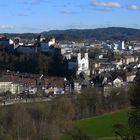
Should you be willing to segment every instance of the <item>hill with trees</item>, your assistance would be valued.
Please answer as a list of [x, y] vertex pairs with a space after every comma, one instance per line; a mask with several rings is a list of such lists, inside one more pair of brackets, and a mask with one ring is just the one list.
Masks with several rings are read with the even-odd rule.
[[[108, 28], [87, 29], [78, 29], [60, 30], [52, 30], [47, 32], [45, 31], [41, 33], [40, 34], [42, 34], [48, 38], [53, 36], [54, 37], [58, 40], [60, 41], [63, 40], [94, 40], [92, 39], [101, 40], [140, 40], [140, 29], [136, 29], [120, 27], [110, 27]], [[18, 36], [24, 38], [34, 38], [38, 36], [39, 34], [29, 33], [25, 33], [23, 34], [5, 34], [9, 37]]]

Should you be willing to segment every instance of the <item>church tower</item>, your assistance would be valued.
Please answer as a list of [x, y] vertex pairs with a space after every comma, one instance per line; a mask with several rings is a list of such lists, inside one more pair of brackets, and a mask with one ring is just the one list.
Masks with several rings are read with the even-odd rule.
[[81, 57], [81, 53], [78, 53], [77, 58], [77, 66], [78, 64], [77, 75], [78, 75], [82, 72], [83, 72], [88, 75], [90, 75], [89, 64], [89, 62], [88, 53], [85, 53], [83, 58]]
[[125, 50], [125, 43], [126, 42], [122, 41], [122, 50]]

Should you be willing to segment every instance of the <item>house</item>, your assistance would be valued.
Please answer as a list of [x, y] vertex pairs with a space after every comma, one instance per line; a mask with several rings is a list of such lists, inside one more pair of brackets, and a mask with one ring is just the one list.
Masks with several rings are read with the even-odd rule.
[[114, 64], [108, 63], [100, 63], [100, 67], [97, 68], [99, 72], [99, 73], [106, 72], [113, 71], [117, 68], [116, 67]]
[[116, 87], [120, 87], [124, 85], [124, 83], [122, 79], [120, 78], [116, 78], [113, 82], [113, 86]]
[[133, 82], [135, 77], [136, 77], [135, 73], [134, 75], [128, 75], [126, 78], [126, 82]]
[[2, 35], [0, 35], [0, 50], [4, 50], [3, 49], [5, 50], [10, 49], [10, 45], [9, 40], [6, 36]]
[[15, 47], [14, 51], [18, 53], [27, 54], [34, 54], [38, 52], [38, 48], [34, 45], [30, 45], [26, 44], [28, 45], [20, 45]]
[[75, 81], [74, 84], [74, 90], [76, 93], [80, 93], [82, 88], [81, 84], [80, 83]]
[[135, 63], [139, 60], [138, 56], [129, 55], [125, 55], [124, 57], [123, 55], [122, 62], [123, 64], [127, 64], [127, 65], [131, 63]]
[[13, 42], [13, 51], [18, 53], [27, 54], [45, 53], [46, 53], [52, 56], [57, 52], [59, 51], [57, 50], [61, 51], [59, 47], [58, 46], [57, 44], [56, 46], [55, 39], [56, 38], [51, 38], [53, 39], [49, 40], [45, 38], [40, 35], [37, 39], [27, 40], [29, 39], [25, 40], [24, 40], [20, 38], [15, 38], [15, 40]]
[[104, 86], [104, 97], [110, 96], [110, 92], [112, 88], [113, 87], [111, 82], [108, 83], [108, 84]]
[[48, 43], [48, 45], [49, 47], [55, 45], [56, 41], [55, 43], [55, 38], [52, 38]]
[[9, 91], [13, 94], [18, 94], [22, 92], [23, 90], [23, 86], [22, 85], [11, 82], [0, 82], [0, 93], [3, 93]]
[[83, 72], [81, 72], [77, 77], [77, 78], [73, 80], [73, 87], [75, 92], [80, 93], [82, 89], [88, 88], [90, 85], [90, 80], [88, 75], [87, 75]]
[[2, 72], [0, 78], [1, 84], [0, 89], [1, 87], [1, 91], [7, 91], [7, 89], [11, 91], [14, 95], [16, 92], [16, 88], [20, 88], [17, 91], [17, 93], [20, 93], [22, 91], [27, 91], [31, 94], [35, 94], [38, 91], [44, 90], [56, 87], [55, 89], [58, 88], [58, 90], [64, 88], [64, 78], [62, 77], [48, 77], [38, 74], [30, 74], [24, 73], [8, 72]]
[[29, 90], [29, 94], [33, 94], [33, 95], [37, 93], [37, 88], [35, 87], [29, 87], [28, 92]]

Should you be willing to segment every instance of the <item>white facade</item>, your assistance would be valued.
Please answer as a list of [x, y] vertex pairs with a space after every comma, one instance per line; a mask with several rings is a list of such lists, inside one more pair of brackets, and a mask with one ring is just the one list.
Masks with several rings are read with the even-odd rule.
[[77, 75], [78, 75], [82, 72], [83, 72], [88, 75], [90, 75], [89, 64], [88, 52], [87, 54], [86, 52], [83, 58], [81, 57], [81, 53], [78, 53], [77, 60], [78, 66]]
[[33, 94], [33, 95], [37, 93], [37, 88], [35, 87], [33, 88], [29, 88], [29, 94]]
[[82, 88], [81, 84], [80, 84], [77, 82], [75, 82], [74, 85], [74, 91], [78, 93], [80, 93]]
[[113, 82], [114, 87], [120, 87], [124, 85], [124, 83], [122, 79], [116, 78]]
[[125, 43], [126, 42], [122, 41], [122, 50], [126, 49], [125, 48]]
[[69, 60], [71, 59], [71, 54], [65, 54], [66, 59]]
[[10, 91], [11, 87], [10, 89], [11, 86], [11, 82], [0, 82], [0, 92], [2, 93], [3, 92]]
[[50, 46], [55, 44], [55, 38], [52, 38], [48, 43], [49, 48]]

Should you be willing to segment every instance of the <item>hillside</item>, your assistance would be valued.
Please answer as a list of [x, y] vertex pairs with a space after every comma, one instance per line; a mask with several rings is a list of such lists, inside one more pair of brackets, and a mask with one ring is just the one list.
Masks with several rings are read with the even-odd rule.
[[62, 30], [56, 30], [47, 32], [43, 32], [44, 35], [49, 35], [54, 36], [60, 40], [65, 40], [70, 39], [68, 40], [80, 39], [78, 40], [82, 39], [86, 39], [89, 40], [93, 39], [102, 40], [140, 40], [140, 30], [138, 29], [125, 28], [119, 27], [111, 27], [109, 28], [105, 28], [89, 29], [78, 29]]
[[[120, 111], [122, 112], [111, 113], [97, 117], [93, 118], [86, 119], [80, 120], [75, 123], [76, 127], [80, 128], [82, 132], [83, 132], [89, 136], [93, 137], [94, 138], [108, 138], [110, 139], [111, 137], [115, 137], [115, 134], [113, 132], [113, 125], [121, 123], [124, 124], [128, 123], [127, 122], [128, 116], [127, 111]], [[71, 140], [71, 138], [67, 136], [63, 139], [66, 140]]]
[[[46, 32], [44, 32], [40, 33], [47, 37], [51, 37], [54, 36], [58, 41], [65, 40], [91, 40], [95, 39], [100, 40], [140, 40], [140, 29], [125, 28], [121, 27], [110, 27], [108, 28], [87, 29], [78, 29], [60, 30], [54, 30]], [[40, 34], [29, 33], [25, 33], [23, 34], [5, 34], [9, 37], [18, 36], [24, 38], [29, 38], [36, 37]]]

